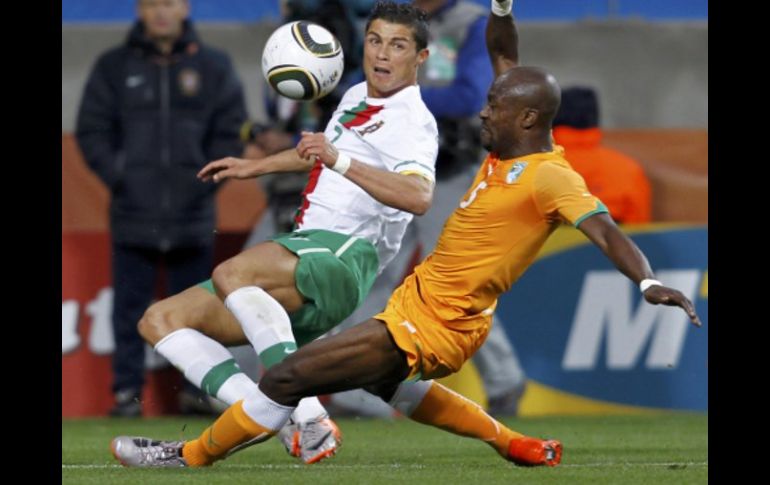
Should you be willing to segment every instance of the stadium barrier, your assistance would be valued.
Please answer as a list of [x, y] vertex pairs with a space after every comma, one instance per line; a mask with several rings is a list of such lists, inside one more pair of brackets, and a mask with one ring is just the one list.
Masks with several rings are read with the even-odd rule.
[[[520, 408], [522, 415], [652, 412], [662, 409], [707, 411], [708, 278], [707, 205], [707, 134], [705, 130], [609, 130], [606, 143], [639, 158], [652, 182], [656, 220], [697, 223], [628, 227], [635, 241], [648, 255], [662, 280], [679, 285], [693, 300], [705, 326], [697, 330], [688, 325], [681, 310], [640, 305], [638, 292], [575, 230], [568, 228], [557, 230], [532, 267], [511, 292], [500, 299], [499, 316], [530, 380]], [[62, 135], [62, 417], [105, 415], [112, 404], [110, 357], [114, 345], [110, 324], [112, 297], [107, 216], [108, 192], [98, 179], [87, 169], [71, 134]], [[265, 197], [255, 182], [227, 182], [218, 195], [217, 261], [237, 253], [253, 225], [257, 222], [265, 206]], [[161, 364], [150, 355], [144, 397], [146, 416], [175, 412], [174, 392], [182, 381], [177, 371]], [[470, 368], [446, 382], [483, 405], [486, 400], [476, 369]]]

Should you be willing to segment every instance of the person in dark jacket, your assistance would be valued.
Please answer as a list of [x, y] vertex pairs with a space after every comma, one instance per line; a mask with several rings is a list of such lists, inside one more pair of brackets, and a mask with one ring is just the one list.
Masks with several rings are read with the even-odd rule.
[[238, 131], [247, 117], [243, 91], [228, 55], [201, 43], [188, 17], [190, 7], [187, 0], [137, 0], [138, 19], [129, 33], [126, 43], [110, 50], [99, 57], [87, 81], [78, 114], [76, 136], [87, 163], [106, 185], [111, 193], [110, 216], [114, 297], [112, 322], [116, 346], [113, 356], [114, 392], [116, 403], [110, 414], [121, 416], [141, 415], [140, 396], [144, 381], [144, 343], [136, 330], [136, 323], [152, 300], [159, 268], [165, 266], [168, 292], [174, 294], [208, 277], [212, 268], [215, 227], [215, 184], [200, 184], [195, 175], [208, 161], [243, 153]]

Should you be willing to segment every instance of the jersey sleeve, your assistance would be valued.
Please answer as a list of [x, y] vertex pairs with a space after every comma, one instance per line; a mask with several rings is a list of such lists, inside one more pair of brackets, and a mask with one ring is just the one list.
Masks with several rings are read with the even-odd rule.
[[597, 213], [610, 213], [605, 205], [596, 197], [589, 192], [583, 179], [576, 171], [558, 164], [546, 162], [539, 166], [534, 179], [534, 195], [537, 206], [546, 218], [566, 222], [576, 227], [585, 219]]
[[393, 127], [386, 142], [382, 143], [378, 147], [382, 161], [388, 170], [405, 175], [414, 174], [419, 175], [435, 183], [435, 164], [438, 151], [438, 133], [435, 123], [425, 122], [421, 124], [405, 121], [399, 126]]

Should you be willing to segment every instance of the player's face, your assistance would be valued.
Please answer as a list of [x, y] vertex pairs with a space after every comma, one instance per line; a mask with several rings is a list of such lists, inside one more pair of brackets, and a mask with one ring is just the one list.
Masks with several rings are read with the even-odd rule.
[[501, 94], [501, 90], [496, 87], [499, 86], [494, 83], [488, 94], [487, 102], [479, 114], [482, 121], [480, 131], [480, 140], [483, 147], [490, 152], [498, 152], [505, 146], [509, 145], [514, 142], [516, 138], [515, 125], [515, 117], [516, 103], [511, 102], [510, 98], [504, 98]]
[[377, 98], [388, 97], [405, 87], [416, 83], [417, 69], [428, 57], [428, 50], [424, 49], [418, 52], [411, 28], [405, 25], [387, 22], [381, 19], [375, 19], [370, 25], [365, 37], [364, 50], [364, 73], [367, 79], [368, 95]]
[[187, 0], [140, 0], [138, 3], [138, 16], [145, 27], [145, 32], [148, 37], [153, 40], [174, 39], [181, 35], [183, 22], [189, 13], [189, 6]]

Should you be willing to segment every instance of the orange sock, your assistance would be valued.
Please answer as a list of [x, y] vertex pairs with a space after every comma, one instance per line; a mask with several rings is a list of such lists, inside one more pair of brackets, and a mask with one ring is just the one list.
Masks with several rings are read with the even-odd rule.
[[276, 431], [267, 429], [252, 420], [243, 410], [243, 399], [231, 406], [209, 427], [196, 439], [185, 443], [182, 452], [183, 457], [191, 467], [195, 467], [211, 465], [215, 461], [230, 453], [259, 442], [264, 441], [274, 435]]
[[421, 402], [413, 412], [410, 418], [418, 422], [434, 426], [459, 435], [479, 439], [489, 444], [503, 457], [507, 457], [510, 440], [524, 436], [508, 428], [489, 415], [476, 403], [434, 381]]

